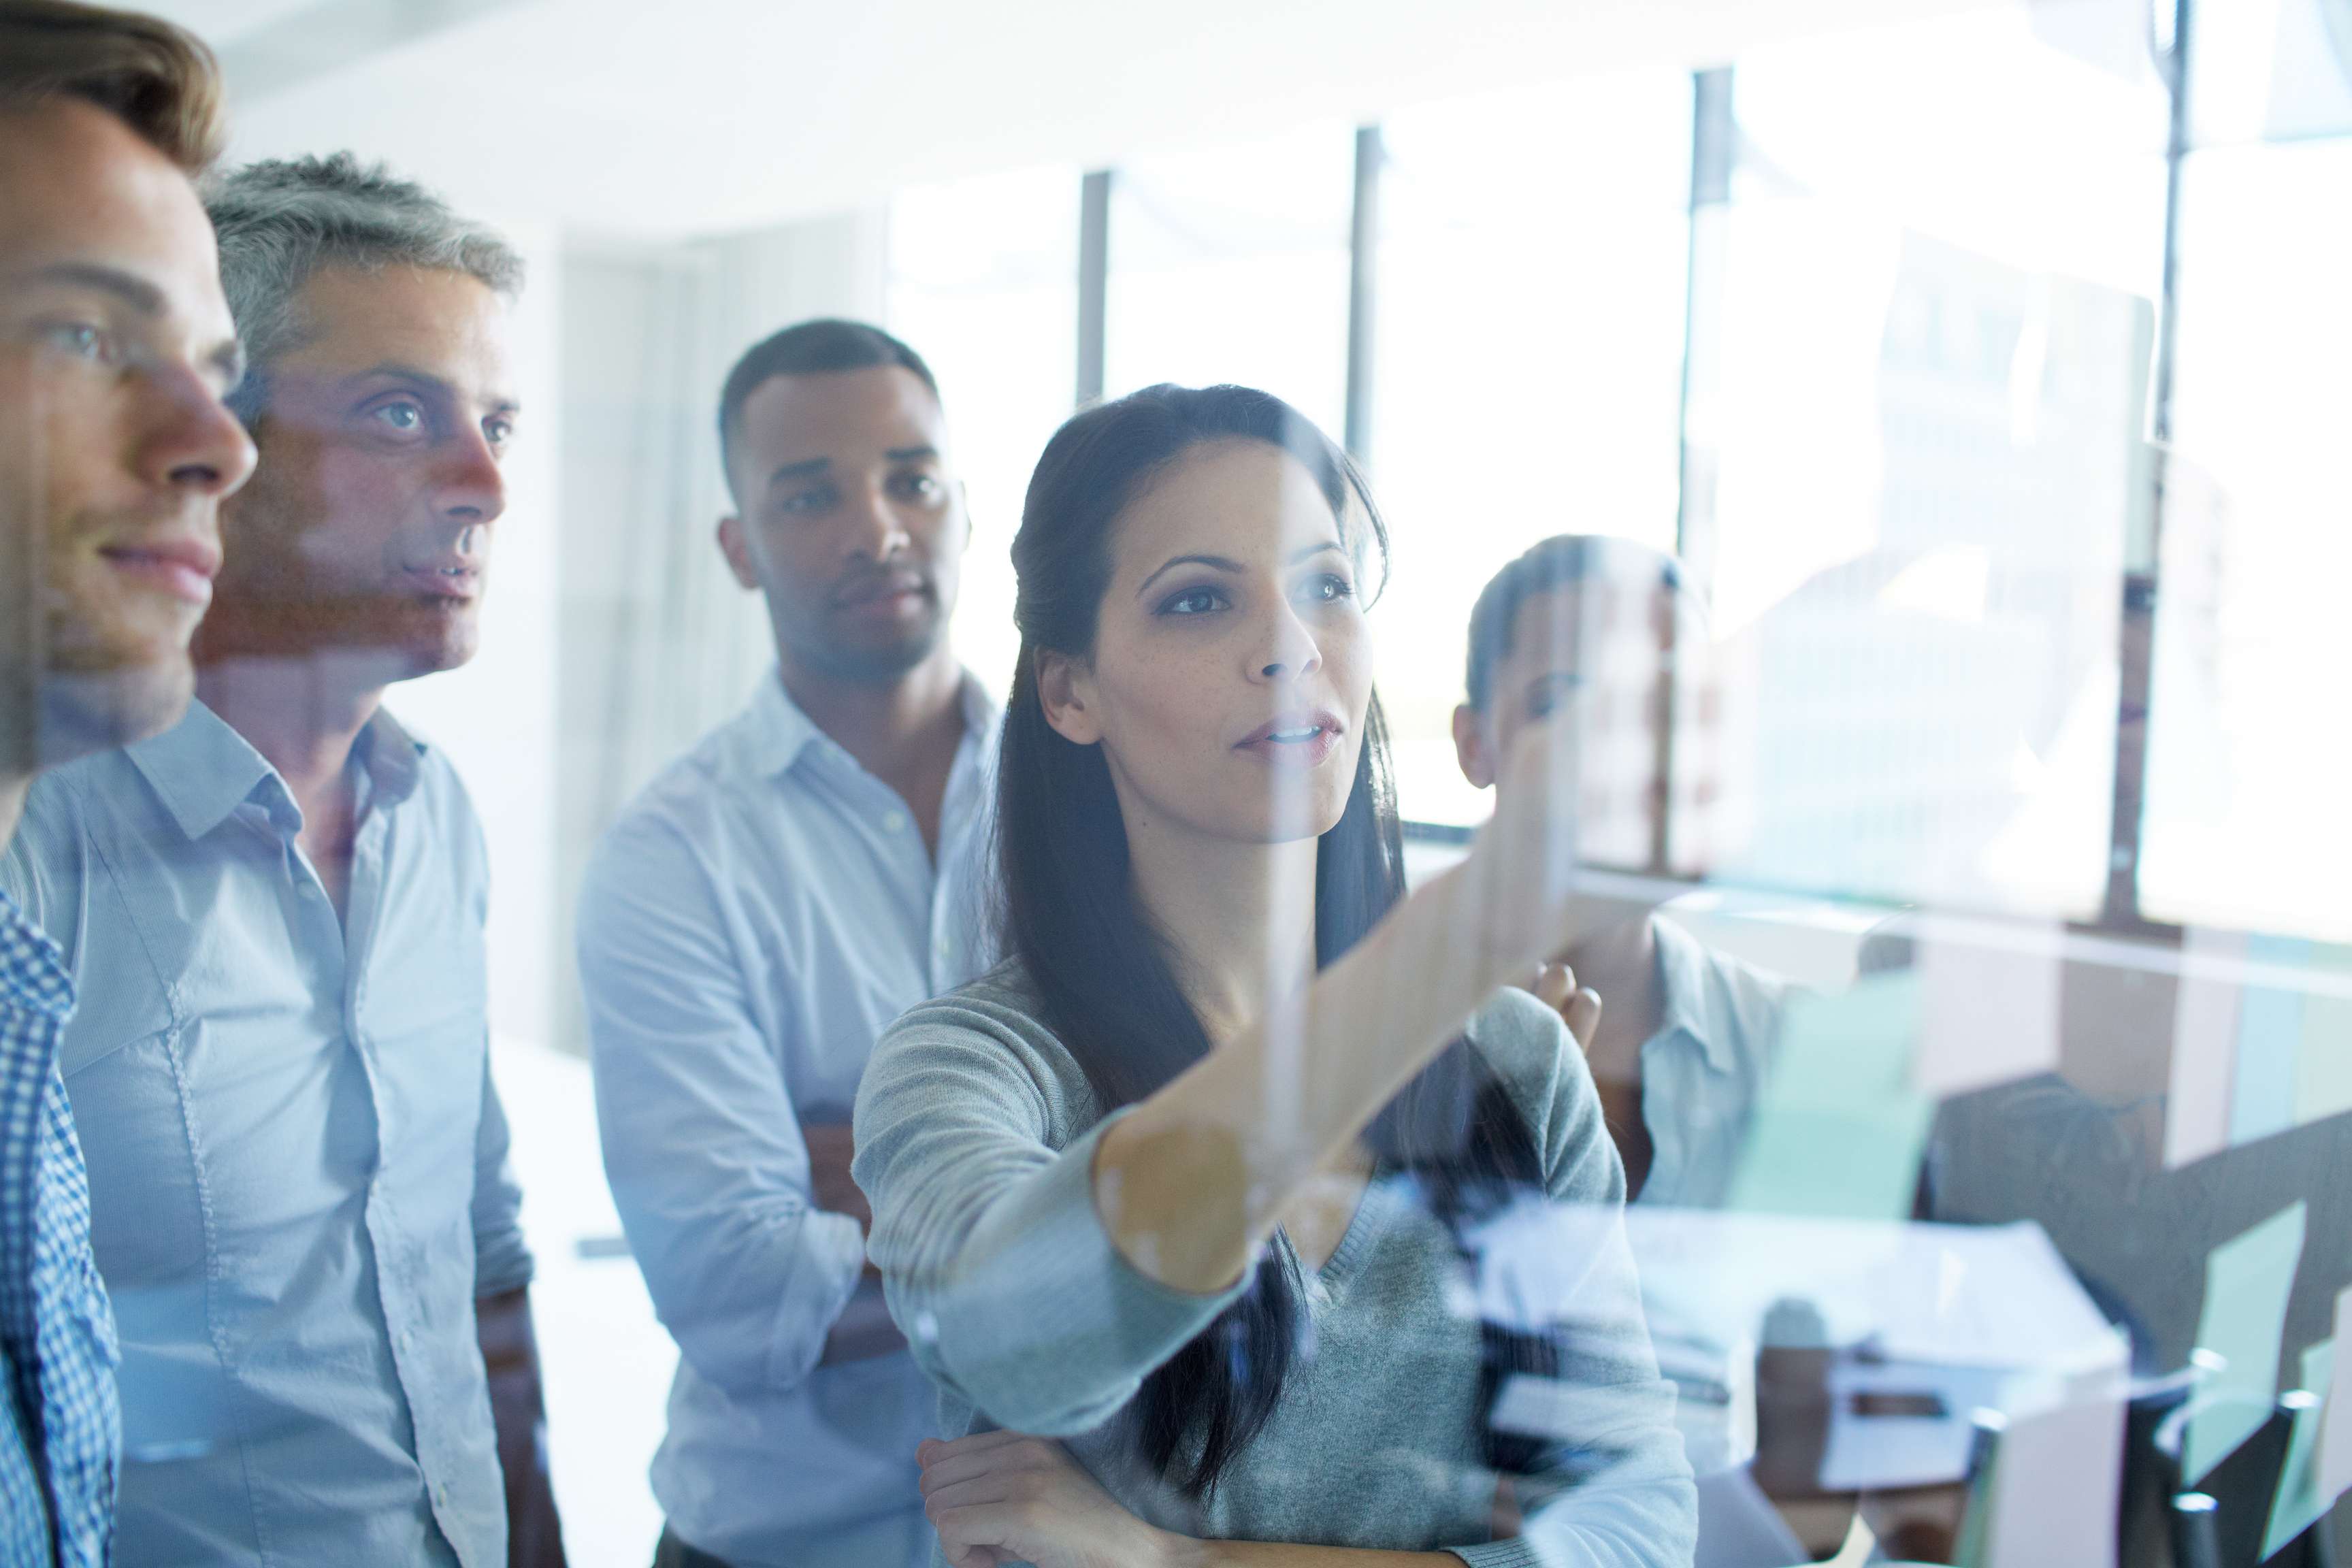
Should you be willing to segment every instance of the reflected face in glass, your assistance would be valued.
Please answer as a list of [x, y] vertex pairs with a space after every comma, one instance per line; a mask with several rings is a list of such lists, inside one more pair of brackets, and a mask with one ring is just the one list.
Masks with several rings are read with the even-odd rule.
[[107, 113], [67, 100], [27, 112], [0, 113], [0, 752], [33, 765], [142, 738], [177, 721], [194, 686], [186, 647], [211, 597], [220, 558], [217, 503], [251, 472], [253, 447], [221, 400], [242, 364], [220, 284], [213, 233], [186, 175]]
[[1596, 728], [1617, 720], [1592, 689], [1604, 671], [1633, 667], [1653, 676], [1659, 667], [1661, 630], [1674, 611], [1668, 592], [1588, 578], [1529, 595], [1517, 608], [1508, 649], [1490, 672], [1487, 710], [1458, 710], [1455, 720], [1456, 755], [1469, 782], [1483, 789], [1495, 782], [1517, 739], [1532, 725], [1571, 710], [1588, 746], [1600, 738]]
[[1092, 659], [1055, 663], [1045, 686], [1049, 721], [1069, 740], [1102, 745], [1132, 838], [1143, 825], [1216, 840], [1264, 843], [1318, 836], [1339, 822], [1352, 785], [1371, 692], [1371, 661], [1357, 568], [1329, 504], [1306, 467], [1272, 445], [1237, 440], [1201, 445], [1179, 458], [1132, 500], [1115, 525], [1110, 583], [1100, 605]]
[[890, 681], [919, 664], [940, 647], [957, 596], [961, 559], [970, 534], [962, 485], [950, 472], [943, 414], [938, 398], [912, 371], [890, 365], [772, 378], [747, 396], [739, 414], [730, 475], [742, 512], [720, 524], [720, 545], [740, 584], [763, 593], [782, 656], [808, 671], [859, 681]]
[[313, 275], [298, 294], [296, 342], [264, 370], [266, 398], [255, 428], [262, 454], [255, 480], [224, 513], [227, 561], [201, 649], [204, 658], [298, 658], [336, 649], [362, 655], [386, 681], [460, 667], [477, 651], [492, 536], [507, 500], [502, 465], [517, 427], [506, 305], [488, 286], [464, 273], [395, 266], [375, 270], [332, 265]]

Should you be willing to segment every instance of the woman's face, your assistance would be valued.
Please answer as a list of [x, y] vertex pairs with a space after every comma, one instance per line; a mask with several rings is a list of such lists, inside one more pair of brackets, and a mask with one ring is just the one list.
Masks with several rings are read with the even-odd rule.
[[1141, 830], [1264, 844], [1319, 836], [1339, 820], [1354, 779], [1371, 688], [1370, 653], [1356, 569], [1330, 506], [1303, 464], [1268, 443], [1237, 439], [1199, 445], [1180, 458], [1132, 500], [1114, 527], [1110, 584], [1101, 605], [1092, 660], [1048, 658], [1044, 689], [1048, 721], [1070, 741], [1102, 745], [1131, 838]]

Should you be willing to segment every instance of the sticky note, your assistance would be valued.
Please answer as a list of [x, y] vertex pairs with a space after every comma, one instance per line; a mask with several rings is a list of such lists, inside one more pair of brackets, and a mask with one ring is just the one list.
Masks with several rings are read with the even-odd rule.
[[[2239, 1026], [2231, 1102], [2230, 1142], [2233, 1146], [2285, 1131], [2294, 1124], [2297, 1059], [2303, 1043], [2305, 1000], [2302, 985], [2279, 980], [2250, 980], [2239, 998]], [[2311, 943], [2297, 939], [2256, 934], [2247, 939], [2246, 956], [2251, 963], [2291, 968], [2299, 975], [2308, 970]]]
[[2245, 940], [2242, 935], [2192, 928], [2185, 933], [2182, 952], [2184, 971], [2178, 988], [2167, 1112], [2165, 1163], [2168, 1169], [2220, 1152], [2229, 1145], [2240, 989]]
[[2126, 1393], [2120, 1373], [2103, 1373], [2075, 1381], [2048, 1402], [2036, 1400], [2013, 1412], [2001, 1436], [1993, 1475], [1989, 1547], [1985, 1560], [1993, 1568], [2063, 1563], [2068, 1568], [2112, 1568], [2116, 1562], [2116, 1529], [2126, 1449]]
[[2324, 1341], [2308, 1348], [2302, 1356], [2299, 1393], [2286, 1396], [2296, 1403], [2287, 1447], [2261, 1555], [2265, 1561], [2315, 1523], [2334, 1500], [2320, 1493], [2316, 1455], [2325, 1411], [2324, 1398], [2331, 1384], [2335, 1342]]
[[1911, 1215], [1933, 1101], [1911, 1084], [1911, 1068], [1920, 1026], [1920, 984], [1916, 970], [1864, 980], [1840, 995], [1792, 997], [1783, 1026], [1780, 1046], [1732, 1179], [1727, 1206], [1732, 1211], [1881, 1220], [1904, 1220]]
[[2334, 1321], [2334, 1344], [2346, 1350], [2334, 1359], [2318, 1442], [2315, 1489], [2325, 1506], [2352, 1486], [2352, 1289], [2337, 1296]]
[[2206, 1290], [2196, 1343], [2200, 1358], [2211, 1360], [2213, 1370], [2196, 1388], [2182, 1457], [2183, 1479], [2192, 1488], [2269, 1419], [2276, 1393], [2277, 1368], [2287, 1307], [2305, 1238], [2306, 1206], [2301, 1200], [2213, 1249], [2207, 1260]]
[[2313, 957], [2315, 986], [2304, 1000], [2303, 1047], [2297, 1058], [2294, 1117], [2300, 1125], [2352, 1110], [2352, 994], [2339, 994], [2352, 990], [2352, 949], [2315, 948]]
[[1921, 1038], [1915, 1072], [1916, 1086], [1931, 1096], [1948, 1096], [2057, 1069], [2060, 1059], [2061, 969], [2055, 924], [1945, 933], [1932, 930], [1919, 938], [1918, 971], [1921, 984]]

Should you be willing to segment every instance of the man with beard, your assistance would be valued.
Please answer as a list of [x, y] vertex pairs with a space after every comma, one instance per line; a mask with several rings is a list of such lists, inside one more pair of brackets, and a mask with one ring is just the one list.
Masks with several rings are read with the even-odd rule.
[[382, 705], [388, 686], [467, 663], [475, 651], [489, 538], [506, 503], [501, 465], [517, 422], [506, 321], [521, 268], [507, 247], [420, 189], [342, 156], [247, 166], [209, 188], [223, 280], [254, 372], [231, 400], [260, 449], [256, 479], [221, 511], [226, 560], [194, 647], [196, 701], [163, 734], [49, 773], [32, 791], [6, 885], [58, 935], [85, 1002], [65, 1034], [62, 1066], [88, 1157], [94, 1245], [120, 1322], [124, 1442], [117, 1555], [130, 1563], [467, 1568], [561, 1563], [545, 1509], [526, 1289], [531, 1276], [488, 1054], [485, 841], [446, 757], [407, 733]]
[[[6, 847], [37, 773], [168, 728], [184, 713], [194, 679], [187, 650], [220, 559], [217, 506], [252, 470], [251, 445], [222, 401], [243, 363], [221, 288], [213, 236], [193, 184], [222, 139], [221, 83], [209, 53], [181, 30], [152, 18], [47, 0], [0, 0], [0, 849]], [[0, 1563], [93, 1568], [109, 1559], [120, 1435], [111, 1313], [89, 1244], [89, 1184], [58, 1061], [77, 1000], [74, 979], [51, 941], [0, 890]]]
[[606, 1172], [635, 1258], [682, 1358], [651, 1480], [669, 1520], [656, 1563], [677, 1568], [927, 1564], [934, 1543], [918, 1494], [917, 1443], [936, 1434], [936, 1395], [891, 1326], [864, 1251], [869, 1212], [849, 1176], [853, 1097], [875, 1039], [901, 1013], [984, 968], [979, 894], [998, 711], [953, 654], [946, 633], [970, 528], [933, 375], [914, 351], [871, 325], [822, 319], [785, 329], [748, 351], [728, 376], [719, 409], [722, 452], [738, 513], [719, 521], [718, 542], [738, 582], [764, 596], [779, 662], [745, 710], [671, 766], [626, 811], [602, 845], [583, 889], [579, 937]]

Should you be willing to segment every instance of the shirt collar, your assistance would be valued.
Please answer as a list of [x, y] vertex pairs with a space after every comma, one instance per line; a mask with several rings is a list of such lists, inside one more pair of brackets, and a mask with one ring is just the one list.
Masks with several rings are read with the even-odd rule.
[[75, 991], [54, 942], [30, 921], [5, 890], [0, 890], [0, 994], [25, 1008], [63, 1023], [74, 1011]]
[[[750, 764], [756, 777], [774, 778], [792, 769], [812, 744], [831, 740], [792, 699], [782, 679], [780, 669], [772, 668], [755, 693], [751, 707]], [[969, 737], [988, 738], [998, 721], [998, 707], [979, 680], [967, 670], [961, 672], [959, 699]]]
[[1655, 1039], [1681, 1033], [1696, 1044], [1708, 1067], [1718, 1073], [1731, 1073], [1738, 1065], [1732, 1037], [1739, 1026], [1718, 985], [1711, 955], [1701, 942], [1672, 920], [1652, 916], [1650, 925], [1659, 966], [1662, 993], [1661, 1024]]
[[[275, 769], [253, 746], [201, 700], [192, 700], [186, 716], [172, 730], [126, 748], [127, 756], [152, 788], [184, 835], [193, 841], [210, 834], [267, 784], [274, 795], [269, 804], [290, 831], [299, 829], [299, 811]], [[426, 749], [380, 706], [355, 741], [353, 755], [367, 771], [373, 805], [389, 808], [412, 795], [422, 774], [421, 759]]]

